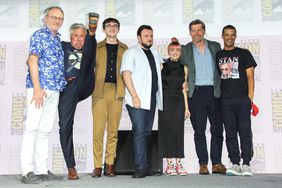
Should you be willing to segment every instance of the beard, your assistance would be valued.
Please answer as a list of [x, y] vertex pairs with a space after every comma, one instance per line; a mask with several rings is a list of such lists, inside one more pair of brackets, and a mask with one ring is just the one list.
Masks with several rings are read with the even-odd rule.
[[141, 43], [141, 44], [146, 50], [151, 49], [149, 48], [153, 45], [152, 44], [148, 45], [144, 43]]

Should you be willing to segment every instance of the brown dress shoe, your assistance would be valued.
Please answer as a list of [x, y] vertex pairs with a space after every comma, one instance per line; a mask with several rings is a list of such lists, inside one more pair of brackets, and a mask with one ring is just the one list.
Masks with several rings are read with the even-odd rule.
[[209, 174], [209, 169], [208, 171], [207, 165], [200, 165], [199, 174], [204, 175], [205, 175]]
[[68, 179], [71, 180], [77, 180], [78, 178], [78, 177], [75, 167], [70, 167], [72, 168], [68, 168]]
[[212, 168], [212, 173], [219, 174], [226, 174], [226, 169], [224, 165], [222, 164], [215, 164], [217, 165], [213, 165]]
[[114, 177], [115, 176], [114, 169], [113, 165], [106, 164], [106, 174], [105, 175], [109, 177]]
[[102, 168], [96, 168], [93, 170], [92, 177], [97, 178], [101, 177], [102, 172]]

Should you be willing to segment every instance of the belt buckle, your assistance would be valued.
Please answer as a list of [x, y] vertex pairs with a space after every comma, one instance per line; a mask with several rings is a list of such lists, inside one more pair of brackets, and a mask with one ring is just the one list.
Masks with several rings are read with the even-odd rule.
[[69, 82], [70, 82], [74, 80], [75, 79], [77, 78], [75, 77], [71, 77], [66, 79], [68, 83]]

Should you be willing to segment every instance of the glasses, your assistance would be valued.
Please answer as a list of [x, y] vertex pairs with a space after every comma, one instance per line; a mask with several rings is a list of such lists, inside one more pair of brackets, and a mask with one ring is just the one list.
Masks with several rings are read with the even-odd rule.
[[64, 20], [64, 18], [60, 17], [52, 16], [47, 16], [50, 17], [51, 20], [53, 21], [57, 21], [58, 19], [59, 22], [63, 22]]
[[118, 29], [119, 28], [118, 24], [108, 24], [104, 26], [107, 28], [111, 28]]
[[222, 68], [221, 71], [227, 71], [229, 69], [227, 68]]

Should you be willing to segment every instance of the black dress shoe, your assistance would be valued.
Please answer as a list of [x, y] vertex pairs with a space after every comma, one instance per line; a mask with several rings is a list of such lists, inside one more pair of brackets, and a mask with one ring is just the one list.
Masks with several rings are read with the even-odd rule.
[[149, 169], [147, 173], [147, 176], [161, 176], [162, 174], [162, 172], [153, 170], [151, 169]]
[[148, 173], [141, 171], [143, 172], [137, 171], [136, 171], [132, 177], [133, 178], [142, 178], [146, 177], [146, 174]]
[[147, 173], [147, 170], [145, 169], [135, 169], [135, 171], [132, 177], [133, 178], [142, 178], [146, 177]]

